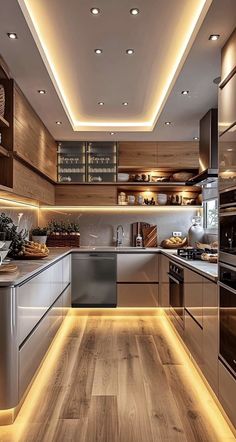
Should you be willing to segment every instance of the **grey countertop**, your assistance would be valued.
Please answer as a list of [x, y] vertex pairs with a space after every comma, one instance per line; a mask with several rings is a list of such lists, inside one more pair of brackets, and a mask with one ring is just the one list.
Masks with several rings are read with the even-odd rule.
[[213, 264], [202, 261], [187, 261], [177, 256], [175, 256], [176, 250], [169, 250], [158, 248], [146, 248], [124, 247], [100, 246], [92, 247], [94, 246], [84, 246], [79, 248], [51, 248], [50, 253], [48, 257], [40, 260], [21, 260], [11, 261], [11, 263], [16, 264], [18, 268], [18, 271], [14, 273], [2, 274], [0, 276], [0, 286], [11, 286], [18, 285], [40, 272], [58, 260], [71, 253], [80, 252], [78, 253], [94, 252], [92, 251], [101, 252], [128, 253], [161, 253], [169, 257], [183, 266], [199, 273], [203, 276], [207, 277], [217, 283], [218, 275], [218, 268], [217, 264]]

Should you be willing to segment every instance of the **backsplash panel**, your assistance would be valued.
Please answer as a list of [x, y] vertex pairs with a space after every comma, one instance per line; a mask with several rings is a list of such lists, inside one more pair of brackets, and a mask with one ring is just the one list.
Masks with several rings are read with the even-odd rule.
[[38, 213], [39, 209], [35, 207], [26, 206], [22, 205], [18, 205], [17, 203], [0, 200], [0, 213], [4, 213], [8, 216], [12, 218], [13, 222], [17, 225], [18, 225], [19, 230], [25, 229], [29, 232], [34, 227], [38, 225]]
[[39, 212], [39, 225], [44, 226], [52, 219], [58, 220], [78, 222], [80, 226], [81, 240], [81, 245], [88, 245], [92, 246], [99, 245], [114, 245], [116, 238], [116, 228], [120, 223], [124, 229], [124, 236], [123, 245], [131, 245], [132, 232], [131, 225], [136, 222], [146, 222], [152, 224], [157, 225], [158, 229], [158, 241], [160, 243], [164, 239], [172, 235], [172, 231], [181, 231], [185, 237], [191, 224], [192, 218], [200, 211], [193, 208], [185, 209], [172, 208], [150, 213], [141, 211], [139, 213], [125, 212], [117, 212], [107, 209], [107, 212], [96, 210], [89, 212], [63, 210], [57, 211], [49, 211], [42, 209]]

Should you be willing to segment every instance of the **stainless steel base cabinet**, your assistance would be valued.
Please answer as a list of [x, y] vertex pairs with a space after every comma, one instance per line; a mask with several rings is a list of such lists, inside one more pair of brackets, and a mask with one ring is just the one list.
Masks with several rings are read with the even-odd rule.
[[116, 253], [99, 253], [74, 253], [72, 256], [72, 307], [116, 307], [117, 303], [116, 280]]

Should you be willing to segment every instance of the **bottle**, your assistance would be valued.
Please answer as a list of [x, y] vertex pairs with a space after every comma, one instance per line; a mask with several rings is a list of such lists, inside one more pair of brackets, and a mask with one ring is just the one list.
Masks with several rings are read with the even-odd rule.
[[192, 218], [192, 225], [189, 229], [188, 234], [188, 245], [194, 247], [196, 247], [196, 243], [198, 242], [202, 242], [203, 240], [204, 234], [204, 230], [202, 226], [202, 221], [201, 216], [197, 216]]
[[135, 243], [136, 247], [142, 247], [143, 245], [143, 240], [141, 235], [140, 234], [139, 232], [136, 237], [136, 245]]

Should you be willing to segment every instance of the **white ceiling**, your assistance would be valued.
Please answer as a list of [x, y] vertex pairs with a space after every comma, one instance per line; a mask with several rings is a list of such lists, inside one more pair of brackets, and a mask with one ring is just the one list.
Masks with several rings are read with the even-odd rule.
[[[171, 45], [181, 27], [180, 19], [183, 14], [183, 7], [190, 3], [195, 5], [200, 1], [172, 0], [139, 0], [133, 1], [109, 0], [97, 0], [96, 5], [103, 11], [100, 17], [93, 17], [89, 11], [95, 4], [90, 1], [41, 0], [40, 4], [45, 14], [44, 19], [52, 40], [57, 43], [55, 48], [64, 78], [64, 84], [68, 86], [68, 93], [77, 118], [96, 121], [127, 121], [144, 118], [148, 114], [156, 85], [163, 80], [163, 74], [168, 63], [165, 57], [171, 50]], [[198, 121], [209, 108], [217, 105], [217, 87], [212, 80], [220, 74], [220, 49], [234, 28], [236, 21], [236, 0], [214, 0], [204, 21], [155, 127], [152, 132], [118, 132], [112, 137], [109, 132], [74, 132], [20, 8], [17, 0], [1, 0], [0, 31], [0, 51], [11, 69], [12, 74], [35, 109], [56, 139], [123, 140], [192, 140], [198, 133]], [[140, 13], [136, 18], [129, 15], [129, 9], [134, 6], [140, 8]], [[207, 39], [211, 33], [218, 33], [222, 36], [218, 41], [212, 42]], [[6, 36], [6, 32], [16, 32], [19, 38], [13, 41]], [[129, 57], [123, 52], [129, 47], [135, 48], [135, 54]], [[93, 51], [95, 47], [102, 47], [104, 51], [101, 56], [96, 56]], [[38, 88], [47, 90], [47, 94], [42, 96], [37, 93]], [[181, 96], [182, 89], [190, 90], [189, 96]], [[101, 107], [97, 105], [97, 101], [105, 101], [105, 106]], [[122, 101], [129, 101], [129, 107], [122, 106]], [[172, 121], [172, 126], [165, 126], [164, 121]], [[59, 120], [64, 123], [61, 127], [54, 123]], [[35, 0], [29, 0], [29, 3], [40, 3]]]

